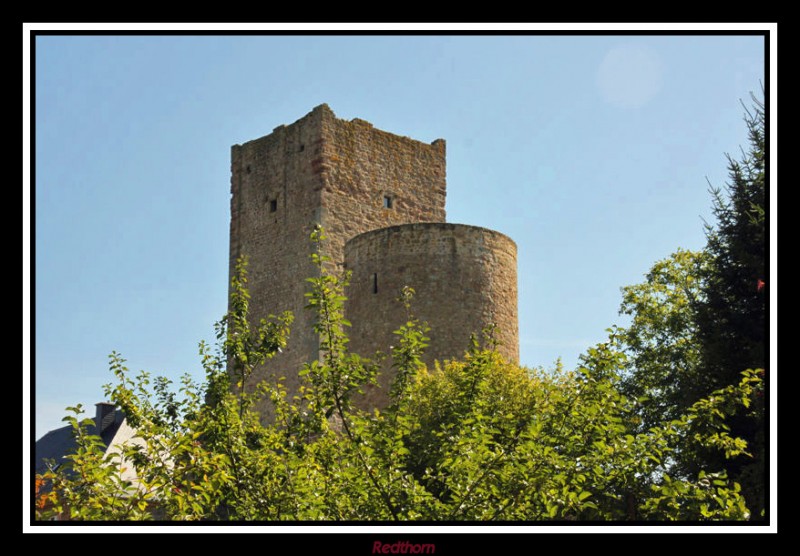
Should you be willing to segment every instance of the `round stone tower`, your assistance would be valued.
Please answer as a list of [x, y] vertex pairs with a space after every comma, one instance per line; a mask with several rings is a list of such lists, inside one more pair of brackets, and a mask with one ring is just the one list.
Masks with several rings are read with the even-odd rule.
[[[492, 230], [473, 226], [444, 223], [416, 223], [383, 228], [356, 235], [344, 245], [344, 268], [352, 272], [345, 312], [351, 323], [349, 350], [369, 358], [378, 351], [388, 354], [398, 338], [393, 332], [406, 322], [407, 316], [398, 298], [403, 287], [408, 286], [416, 291], [412, 304], [412, 314], [430, 325], [430, 344], [423, 359], [430, 366], [434, 360], [461, 359], [468, 348], [471, 334], [479, 335], [489, 325], [496, 325], [496, 337], [500, 343], [498, 350], [507, 360], [518, 362], [517, 254], [516, 245], [509, 237]], [[385, 405], [392, 377], [388, 370], [392, 362], [387, 360], [379, 377], [380, 388], [368, 391], [364, 405], [370, 407]]]

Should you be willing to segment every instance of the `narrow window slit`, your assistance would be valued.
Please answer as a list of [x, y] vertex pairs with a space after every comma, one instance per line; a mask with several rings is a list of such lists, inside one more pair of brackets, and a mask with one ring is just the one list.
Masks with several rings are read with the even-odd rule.
[[372, 279], [372, 284], [373, 294], [377, 294], [378, 292], [378, 277], [377, 273], [374, 273]]

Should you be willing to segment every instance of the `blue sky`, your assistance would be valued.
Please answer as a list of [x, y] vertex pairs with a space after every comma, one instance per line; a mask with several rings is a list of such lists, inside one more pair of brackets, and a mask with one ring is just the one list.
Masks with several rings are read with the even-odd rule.
[[65, 406], [82, 403], [90, 408], [103, 398], [102, 384], [113, 381], [107, 365], [109, 352], [120, 351], [132, 370], [146, 370], [176, 378], [186, 372], [202, 379], [197, 342], [213, 340], [213, 324], [226, 310], [230, 171], [230, 146], [269, 134], [275, 126], [292, 123], [323, 102], [340, 118], [362, 118], [385, 130], [424, 141], [447, 139], [447, 221], [488, 227], [509, 235], [518, 245], [520, 352], [523, 365], [550, 367], [559, 356], [571, 368], [588, 346], [604, 339], [608, 326], [624, 322], [618, 313], [621, 286], [640, 282], [652, 264], [679, 248], [698, 249], [704, 246], [703, 218], [712, 222], [708, 182], [722, 186], [727, 178], [725, 153], [735, 154], [747, 143], [742, 104], [764, 79], [764, 38], [739, 35], [603, 36], [38, 36], [35, 55], [35, 222], [35, 332], [34, 336], [36, 437], [60, 426]]

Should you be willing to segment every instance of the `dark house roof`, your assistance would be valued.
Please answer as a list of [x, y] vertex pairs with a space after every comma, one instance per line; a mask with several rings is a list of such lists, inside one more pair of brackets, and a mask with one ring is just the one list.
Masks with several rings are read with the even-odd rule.
[[[58, 429], [52, 430], [35, 442], [35, 473], [39, 474], [48, 471], [47, 460], [53, 460], [58, 466], [66, 462], [64, 458], [75, 450], [76, 444], [73, 434], [73, 429], [71, 424]], [[97, 404], [97, 410], [93, 425], [88, 428], [88, 434], [93, 435], [98, 435], [98, 423], [100, 423], [100, 430], [99, 435], [106, 447], [110, 445], [125, 418], [121, 410], [116, 410], [112, 404], [103, 402]]]

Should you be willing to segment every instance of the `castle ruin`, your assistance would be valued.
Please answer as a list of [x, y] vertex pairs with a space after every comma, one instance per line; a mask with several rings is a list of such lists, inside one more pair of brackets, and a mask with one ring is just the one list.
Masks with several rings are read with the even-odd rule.
[[[413, 314], [430, 325], [430, 344], [424, 359], [426, 363], [462, 357], [473, 334], [492, 324], [497, 325], [498, 350], [508, 361], [519, 361], [517, 302], [516, 244], [506, 236], [488, 229], [445, 222], [446, 172], [444, 140], [438, 139], [429, 144], [379, 130], [364, 119], [340, 120], [325, 103], [291, 125], [279, 125], [270, 135], [231, 147], [231, 172], [230, 274], [240, 254], [249, 256], [250, 315], [255, 319], [289, 310], [295, 318], [287, 348], [254, 373], [251, 383], [283, 377], [289, 393], [295, 392], [299, 382], [297, 374], [304, 364], [320, 358], [319, 339], [313, 332], [314, 315], [305, 308], [308, 277], [319, 275], [309, 258], [311, 231], [320, 224], [326, 231], [325, 253], [334, 263], [333, 271], [352, 271], [344, 314], [351, 324], [349, 350], [370, 359], [377, 351], [388, 352], [396, 337], [391, 333], [407, 320], [403, 307], [396, 300], [403, 285], [415, 288]], [[380, 388], [369, 390], [362, 406], [384, 406], [391, 376], [387, 362], [379, 376]]]

